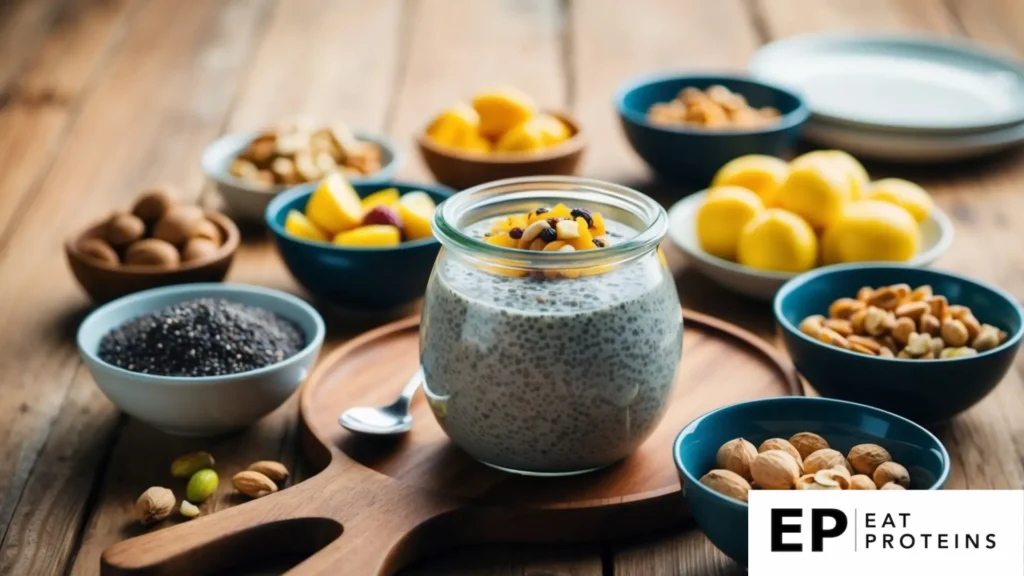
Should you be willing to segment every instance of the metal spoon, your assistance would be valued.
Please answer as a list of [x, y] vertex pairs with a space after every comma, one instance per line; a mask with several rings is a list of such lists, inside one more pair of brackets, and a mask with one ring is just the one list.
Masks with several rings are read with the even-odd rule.
[[423, 372], [421, 368], [409, 379], [397, 400], [388, 406], [376, 407], [354, 407], [347, 410], [340, 415], [339, 422], [341, 426], [353, 432], [358, 433], [378, 435], [395, 435], [404, 433], [410, 430], [412, 423], [412, 417], [409, 412], [411, 400], [423, 381]]

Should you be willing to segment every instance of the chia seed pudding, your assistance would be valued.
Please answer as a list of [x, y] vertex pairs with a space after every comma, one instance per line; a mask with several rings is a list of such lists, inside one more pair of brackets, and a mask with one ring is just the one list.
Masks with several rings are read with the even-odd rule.
[[[421, 354], [427, 397], [442, 428], [457, 445], [483, 463], [514, 472], [553, 475], [582, 472], [609, 465], [631, 454], [653, 430], [662, 415], [681, 355], [682, 335], [681, 311], [673, 280], [653, 249], [599, 274], [555, 279], [537, 273], [521, 276], [495, 274], [447, 250], [438, 261], [426, 292], [421, 329]], [[638, 233], [622, 223], [608, 220], [607, 237], [613, 245]], [[466, 226], [462, 233], [481, 239], [493, 221], [489, 219]]]
[[175, 304], [130, 320], [106, 334], [99, 343], [98, 356], [105, 362], [133, 372], [176, 377], [198, 377], [227, 375], [256, 369], [279, 362], [299, 352], [306, 344], [302, 331], [295, 323], [270, 311], [221, 299], [202, 298]]

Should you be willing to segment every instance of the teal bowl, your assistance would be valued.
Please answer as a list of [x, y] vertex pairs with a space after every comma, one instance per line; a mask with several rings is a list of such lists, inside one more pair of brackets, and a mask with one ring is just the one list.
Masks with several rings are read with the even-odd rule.
[[782, 397], [738, 403], [709, 412], [690, 423], [679, 433], [673, 447], [673, 455], [682, 486], [682, 492], [692, 515], [709, 540], [725, 554], [743, 566], [747, 565], [748, 543], [747, 504], [714, 491], [699, 482], [701, 477], [715, 467], [717, 449], [727, 441], [742, 437], [756, 445], [771, 437], [788, 438], [799, 432], [813, 432], [825, 438], [833, 448], [846, 455], [855, 444], [874, 443], [887, 449], [895, 461], [905, 466], [911, 475], [911, 489], [938, 490], [945, 484], [950, 472], [950, 458], [942, 443], [926, 429], [900, 416], [868, 406], [833, 399], [802, 397]]
[[[764, 154], [774, 156], [787, 156], [796, 144], [802, 127], [809, 117], [809, 111], [802, 98], [793, 92], [740, 75], [716, 74], [682, 74], [644, 76], [628, 80], [615, 94], [614, 103], [627, 139], [634, 150], [661, 179], [705, 188], [720, 167], [736, 157], [748, 154]], [[647, 111], [655, 103], [671, 101], [685, 87], [706, 88], [717, 83], [744, 96], [753, 107], [773, 106], [781, 112], [780, 122], [763, 128], [745, 129], [707, 129], [685, 126], [672, 127], [652, 124], [647, 119]]]
[[[821, 395], [875, 406], [925, 424], [944, 422], [973, 406], [993, 390], [1011, 368], [1024, 332], [1024, 313], [1014, 297], [997, 287], [948, 272], [896, 264], [847, 264], [820, 268], [792, 279], [779, 290], [774, 300], [774, 315], [781, 329], [784, 344], [797, 369]], [[805, 317], [815, 314], [827, 314], [828, 304], [841, 297], [853, 297], [862, 286], [878, 287], [904, 282], [912, 286], [931, 285], [935, 293], [946, 296], [950, 303], [968, 306], [980, 322], [994, 325], [1009, 334], [1007, 340], [1000, 346], [974, 356], [951, 359], [917, 360], [866, 356], [825, 344], [800, 332], [798, 326]]]
[[[376, 248], [343, 247], [324, 242], [316, 242], [293, 237], [284, 230], [285, 217], [291, 209], [303, 211], [317, 183], [310, 183], [289, 190], [275, 197], [266, 208], [265, 219], [281, 257], [296, 280], [313, 295], [341, 309], [365, 312], [387, 311], [410, 303], [423, 296], [440, 245], [434, 237], [405, 242], [396, 247]], [[353, 187], [362, 198], [382, 189], [393, 187], [403, 194], [414, 191], [424, 191], [439, 205], [453, 193], [451, 189], [438, 185], [403, 182], [353, 183]]]

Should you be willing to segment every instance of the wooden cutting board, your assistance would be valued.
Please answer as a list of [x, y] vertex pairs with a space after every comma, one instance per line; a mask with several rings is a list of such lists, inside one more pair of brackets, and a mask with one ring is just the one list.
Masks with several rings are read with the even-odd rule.
[[635, 453], [617, 465], [589, 474], [562, 478], [534, 478], [510, 475], [479, 464], [448, 441], [419, 391], [412, 405], [415, 424], [406, 436], [390, 439], [355, 436], [339, 427], [337, 416], [351, 406], [389, 404], [418, 366], [418, 318], [403, 320], [362, 335], [325, 358], [300, 391], [304, 449], [320, 472], [308, 480], [270, 496], [116, 544], [103, 554], [103, 574], [205, 574], [267, 556], [312, 554], [290, 572], [294, 575], [325, 574], [368, 575], [390, 574], [419, 557], [458, 545], [485, 542], [557, 542], [607, 540], [672, 526], [685, 519], [686, 512], [670, 448], [677, 432], [695, 417], [720, 406], [743, 400], [802, 393], [795, 371], [785, 356], [762, 340], [736, 326], [686, 310], [682, 363], [665, 417], [649, 439]]

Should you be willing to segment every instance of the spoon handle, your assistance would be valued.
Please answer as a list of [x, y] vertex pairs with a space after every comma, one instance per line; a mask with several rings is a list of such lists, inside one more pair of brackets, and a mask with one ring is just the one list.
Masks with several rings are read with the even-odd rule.
[[409, 380], [401, 392], [400, 398], [409, 404], [418, 389], [424, 381], [424, 374], [421, 366], [417, 371]]

